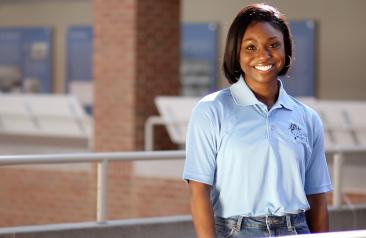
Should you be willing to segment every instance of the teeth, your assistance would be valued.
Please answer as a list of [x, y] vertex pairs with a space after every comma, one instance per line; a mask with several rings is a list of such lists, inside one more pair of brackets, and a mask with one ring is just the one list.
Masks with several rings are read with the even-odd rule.
[[267, 71], [272, 68], [272, 65], [267, 65], [269, 66], [255, 66], [255, 68], [261, 71]]

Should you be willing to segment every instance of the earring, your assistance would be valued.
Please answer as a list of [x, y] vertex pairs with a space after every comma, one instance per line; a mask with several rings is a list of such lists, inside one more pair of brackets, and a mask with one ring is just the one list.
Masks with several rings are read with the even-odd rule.
[[285, 56], [289, 58], [289, 62], [288, 65], [283, 66], [289, 68], [292, 64], [292, 59], [290, 55], [287, 55]]

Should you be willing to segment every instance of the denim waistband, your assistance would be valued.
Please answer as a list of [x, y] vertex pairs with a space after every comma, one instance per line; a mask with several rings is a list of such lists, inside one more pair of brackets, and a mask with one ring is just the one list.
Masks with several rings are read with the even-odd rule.
[[304, 212], [297, 214], [290, 214], [282, 216], [266, 216], [252, 217], [238, 216], [228, 217], [230, 218], [215, 217], [216, 222], [226, 224], [239, 230], [243, 228], [256, 228], [267, 227], [265, 228], [272, 227], [286, 227], [291, 230], [295, 224], [306, 223], [306, 218]]

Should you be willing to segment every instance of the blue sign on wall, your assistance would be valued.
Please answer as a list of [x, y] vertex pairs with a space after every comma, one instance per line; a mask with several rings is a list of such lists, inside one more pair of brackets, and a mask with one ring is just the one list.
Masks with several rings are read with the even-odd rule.
[[77, 81], [92, 81], [92, 64], [93, 42], [93, 31], [92, 27], [88, 26], [82, 27], [72, 27], [68, 29], [66, 43], [67, 41], [67, 78], [69, 82], [76, 80]]
[[213, 23], [184, 23], [181, 28], [181, 74], [182, 94], [188, 96], [201, 96], [208, 93], [208, 92], [216, 90], [217, 78], [217, 25]]
[[293, 65], [287, 76], [281, 78], [283, 82], [286, 90], [290, 94], [294, 96], [315, 96], [315, 22], [308, 20], [306, 21], [290, 21], [290, 26], [293, 36], [294, 42]]
[[66, 55], [67, 59], [66, 63], [67, 67], [67, 76], [66, 91], [75, 95], [76, 95], [83, 104], [87, 112], [91, 114], [92, 112], [93, 96], [92, 65], [93, 43], [93, 30], [91, 26], [79, 26], [77, 27], [72, 27], [68, 29], [66, 39], [67, 46], [66, 51]]
[[[27, 92], [51, 92], [51, 28], [0, 28], [0, 80], [3, 85], [15, 82], [21, 85], [21, 89]], [[10, 87], [8, 91], [12, 91]]]

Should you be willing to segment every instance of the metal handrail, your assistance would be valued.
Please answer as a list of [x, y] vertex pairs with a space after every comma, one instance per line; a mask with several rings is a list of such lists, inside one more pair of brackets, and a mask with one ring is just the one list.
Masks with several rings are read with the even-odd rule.
[[149, 160], [153, 159], [156, 160], [183, 159], [185, 156], [185, 150], [171, 150], [169, 151], [148, 151], [120, 152], [110, 152], [88, 153], [55, 154], [26, 155], [4, 155], [0, 156], [0, 166], [9, 165], [41, 164], [66, 163], [73, 163], [96, 162], [100, 162], [104, 160], [111, 161], [126, 161]]
[[185, 151], [180, 151], [166, 151], [132, 152], [118, 152], [96, 153], [86, 153], [64, 154], [53, 154], [31, 155], [12, 155], [0, 156], [0, 166], [18, 165], [41, 164], [79, 163], [94, 162], [98, 162], [97, 177], [97, 223], [104, 224], [107, 220], [107, 200], [108, 168], [108, 161], [126, 161], [157, 160], [166, 160], [185, 159]]
[[[26, 155], [10, 155], [0, 156], [0, 166], [22, 165], [37, 164], [52, 164], [73, 163], [98, 162], [97, 178], [97, 222], [102, 224], [107, 222], [107, 197], [108, 165], [109, 161], [131, 161], [154, 160], [168, 160], [185, 159], [185, 150], [172, 150], [170, 151], [146, 151], [124, 152], [113, 152], [91, 153], [56, 154]], [[342, 177], [341, 170], [345, 162], [344, 155], [348, 153], [361, 152], [366, 152], [366, 146], [360, 146], [334, 146], [330, 148], [327, 148], [326, 152], [333, 154], [333, 182], [334, 186], [333, 195], [333, 203], [334, 207], [339, 207], [341, 204], [341, 185]]]

